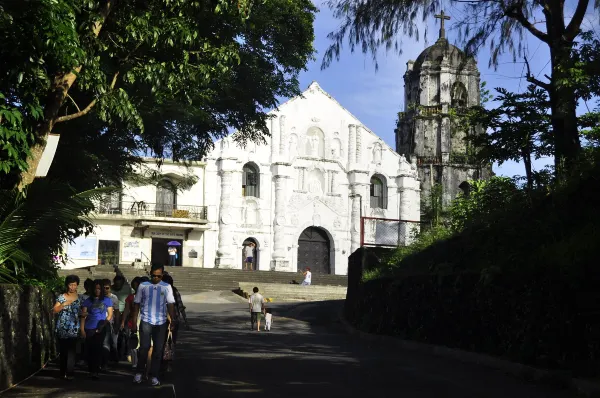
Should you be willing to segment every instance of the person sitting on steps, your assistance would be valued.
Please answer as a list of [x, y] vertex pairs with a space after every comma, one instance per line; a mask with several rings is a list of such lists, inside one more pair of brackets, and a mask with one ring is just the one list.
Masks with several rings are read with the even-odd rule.
[[307, 286], [311, 285], [312, 279], [312, 275], [310, 267], [306, 267], [304, 274], [303, 272], [304, 280], [301, 284], [303, 286]]

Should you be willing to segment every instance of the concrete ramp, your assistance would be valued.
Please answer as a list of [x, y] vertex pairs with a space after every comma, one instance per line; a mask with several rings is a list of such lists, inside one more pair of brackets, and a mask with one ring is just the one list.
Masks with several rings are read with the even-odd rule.
[[273, 302], [317, 301], [336, 300], [345, 299], [346, 295], [347, 287], [343, 286], [320, 286], [316, 285], [306, 286], [291, 284], [261, 283], [243, 282], [239, 282], [241, 296], [247, 297], [252, 294], [252, 291], [255, 286], [259, 288], [259, 292], [266, 298], [272, 299]]

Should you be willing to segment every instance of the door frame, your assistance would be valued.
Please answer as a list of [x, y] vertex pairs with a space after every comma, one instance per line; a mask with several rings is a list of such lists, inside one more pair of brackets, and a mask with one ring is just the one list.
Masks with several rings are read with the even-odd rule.
[[[299, 263], [300, 261], [300, 257], [301, 237], [307, 229], [311, 229], [312, 228], [321, 232], [326, 239], [328, 256], [327, 273], [325, 274], [334, 274], [335, 270], [334, 245], [334, 241], [332, 236], [326, 228], [319, 226], [312, 225], [308, 225], [301, 229], [298, 235], [297, 244], [298, 247], [296, 255], [296, 267], [297, 271], [301, 271]], [[310, 271], [316, 271], [312, 266]], [[302, 240], [306, 242], [310, 242], [312, 241], [306, 240]]]

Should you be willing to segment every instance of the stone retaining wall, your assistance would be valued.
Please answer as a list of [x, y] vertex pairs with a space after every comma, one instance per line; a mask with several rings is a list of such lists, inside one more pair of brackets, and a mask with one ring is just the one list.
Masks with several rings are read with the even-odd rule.
[[52, 314], [52, 307], [54, 303], [54, 295], [47, 290], [37, 287], [9, 285], [0, 285], [0, 391], [1, 391], [22, 380], [39, 369], [50, 358], [56, 356], [56, 347], [53, 327], [55, 318]]

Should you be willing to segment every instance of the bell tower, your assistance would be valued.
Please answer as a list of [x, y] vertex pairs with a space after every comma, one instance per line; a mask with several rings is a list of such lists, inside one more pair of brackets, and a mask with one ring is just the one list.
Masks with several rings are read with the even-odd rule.
[[480, 105], [480, 76], [475, 60], [453, 45], [449, 43], [445, 36], [445, 22], [451, 18], [442, 12], [434, 17], [440, 19], [439, 37], [433, 45], [425, 49], [415, 61], [409, 61], [404, 76], [405, 89], [404, 110], [400, 115], [396, 136], [396, 152], [411, 158], [416, 157], [418, 172], [421, 183], [421, 200], [429, 204], [432, 185], [441, 184], [442, 203], [445, 208], [461, 191], [468, 191], [467, 180], [486, 179], [491, 176], [491, 167], [477, 163], [472, 155], [474, 150], [466, 139], [468, 134], [481, 133], [478, 129], [463, 131], [453, 125], [451, 118], [453, 112], [459, 113], [469, 107]]

